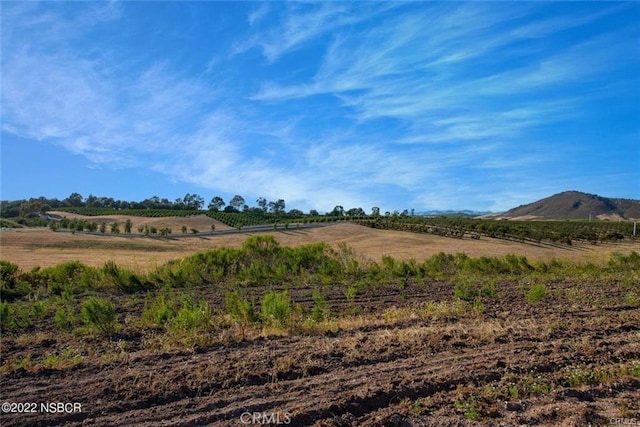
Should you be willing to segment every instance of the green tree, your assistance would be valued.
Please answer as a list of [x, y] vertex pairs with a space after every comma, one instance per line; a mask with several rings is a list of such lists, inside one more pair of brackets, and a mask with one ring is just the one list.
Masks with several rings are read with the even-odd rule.
[[216, 196], [211, 199], [211, 201], [208, 206], [208, 210], [216, 212], [218, 211], [225, 206], [226, 203], [224, 201], [221, 197], [217, 196]]
[[183, 197], [183, 202], [186, 208], [191, 209], [197, 210], [201, 209], [204, 205], [204, 198], [201, 196], [197, 194], [192, 194], [188, 193]]
[[278, 199], [275, 203], [274, 209], [274, 213], [280, 214], [284, 212], [286, 207], [285, 200], [283, 199]]
[[351, 216], [362, 216], [366, 215], [363, 209], [361, 208], [350, 208], [346, 213], [346, 215]]
[[328, 215], [335, 216], [343, 216], [344, 214], [344, 210], [343, 206], [339, 205], [335, 206], [331, 213]]
[[81, 207], [84, 205], [83, 200], [83, 196], [76, 192], [75, 192], [61, 202], [66, 206], [77, 207]]
[[88, 207], [93, 207], [96, 203], [98, 199], [97, 197], [91, 194], [88, 195], [85, 201], [85, 205]]
[[235, 195], [232, 199], [229, 204], [231, 206], [240, 212], [241, 208], [245, 205], [245, 200], [242, 196], [238, 195]]
[[257, 202], [258, 206], [264, 214], [265, 213], [267, 212], [267, 203], [268, 203], [266, 199], [262, 197], [261, 197], [259, 198], [258, 198], [256, 202]]
[[132, 223], [130, 219], [128, 218], [125, 223], [124, 226], [124, 232], [128, 234], [130, 234], [132, 229]]

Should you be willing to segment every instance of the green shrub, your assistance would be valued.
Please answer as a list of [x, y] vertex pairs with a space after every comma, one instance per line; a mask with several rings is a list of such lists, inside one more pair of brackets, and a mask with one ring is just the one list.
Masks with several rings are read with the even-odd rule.
[[168, 300], [166, 295], [162, 294], [157, 296], [149, 306], [145, 301], [145, 306], [143, 310], [142, 319], [144, 324], [153, 327], [163, 327], [171, 319], [176, 315], [176, 304], [172, 301]]
[[55, 266], [43, 269], [38, 274], [32, 274], [32, 280], [41, 280], [52, 294], [59, 295], [66, 289], [73, 293], [85, 289], [95, 286], [102, 281], [102, 274], [98, 269], [88, 266], [77, 261], [68, 261]]
[[347, 288], [344, 292], [345, 296], [346, 297], [349, 304], [349, 305], [353, 305], [354, 302], [358, 292], [358, 288], [357, 287], [352, 285]]
[[329, 316], [329, 306], [326, 300], [318, 288], [314, 288], [312, 295], [312, 299], [314, 302], [311, 312], [311, 319], [315, 322], [319, 322], [328, 318]]
[[582, 365], [572, 366], [566, 368], [564, 373], [564, 377], [566, 384], [570, 387], [578, 387], [587, 384], [594, 384], [598, 383], [597, 376], [592, 368], [588, 368]]
[[532, 286], [530, 290], [525, 294], [526, 299], [529, 303], [534, 304], [539, 302], [546, 297], [546, 286], [543, 284], [538, 284], [533, 286]]
[[14, 314], [13, 305], [7, 302], [3, 301], [0, 304], [0, 332], [5, 333], [13, 330], [17, 328]]
[[494, 298], [496, 295], [496, 282], [494, 281], [490, 281], [492, 282], [487, 283], [482, 287], [480, 292], [483, 297]]
[[637, 293], [633, 291], [630, 291], [626, 293], [625, 297], [625, 301], [628, 305], [633, 306], [640, 306], [640, 297]]
[[210, 329], [212, 316], [208, 303], [205, 301], [201, 301], [196, 304], [191, 297], [185, 295], [182, 299], [182, 306], [177, 312], [175, 316], [170, 319], [167, 323], [167, 329], [174, 334], [187, 333], [191, 333], [201, 331], [206, 331]]
[[461, 281], [454, 286], [454, 298], [458, 300], [462, 300], [468, 302], [472, 302], [478, 297], [480, 293], [475, 284], [471, 281]]
[[31, 285], [23, 279], [19, 268], [17, 264], [2, 260], [0, 260], [0, 296], [2, 300], [11, 301], [28, 295], [31, 291]]
[[477, 420], [481, 417], [477, 407], [475, 398], [471, 397], [463, 401], [461, 400], [457, 400], [453, 403], [457, 409], [463, 412], [465, 417], [470, 420]]
[[125, 293], [145, 292], [153, 288], [153, 284], [143, 278], [142, 279], [130, 270], [118, 267], [114, 261], [107, 261], [103, 266], [102, 271], [107, 281], [114, 285]]
[[240, 290], [236, 289], [232, 292], [227, 292], [225, 296], [225, 311], [232, 319], [235, 322], [240, 326], [243, 340], [244, 339], [246, 327], [257, 321], [254, 308], [255, 304], [253, 301], [249, 301], [246, 297], [240, 295]]
[[96, 297], [90, 297], [82, 303], [81, 310], [81, 318], [84, 323], [98, 332], [110, 336], [115, 332], [118, 325], [116, 319], [116, 312], [114, 304], [108, 300]]
[[57, 308], [54, 317], [54, 323], [59, 329], [67, 331], [71, 331], [75, 326], [77, 322], [76, 316], [74, 311], [71, 306], [62, 306]]
[[269, 291], [263, 297], [261, 310], [263, 323], [273, 326], [283, 328], [287, 325], [293, 312], [292, 301], [287, 291], [278, 292], [274, 291]]
[[49, 309], [49, 305], [46, 303], [42, 301], [34, 301], [31, 307], [30, 313], [30, 317], [38, 320], [42, 320], [46, 315]]

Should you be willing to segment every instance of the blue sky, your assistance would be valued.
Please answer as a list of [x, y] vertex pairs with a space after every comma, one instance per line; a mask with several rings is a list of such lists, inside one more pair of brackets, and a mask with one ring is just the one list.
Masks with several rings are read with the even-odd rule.
[[594, 2], [323, 2], [319, 3], [255, 2], [1, 2], [2, 21], [2, 143], [1, 198], [9, 200], [41, 196], [64, 198], [73, 192], [137, 201], [154, 195], [174, 199], [188, 192], [202, 195], [208, 201], [217, 194], [227, 201], [235, 194], [242, 194], [250, 206], [259, 197], [286, 199], [287, 208], [330, 210], [335, 206], [390, 209], [466, 209], [500, 211], [570, 189], [614, 197], [640, 198], [640, 3]]

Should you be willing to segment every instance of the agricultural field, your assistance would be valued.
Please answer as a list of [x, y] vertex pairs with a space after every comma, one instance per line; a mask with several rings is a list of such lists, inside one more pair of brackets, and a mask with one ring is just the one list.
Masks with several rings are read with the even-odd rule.
[[[17, 405], [1, 415], [1, 425], [241, 425], [270, 424], [331, 426], [534, 425], [601, 425], [640, 422], [640, 244], [624, 230], [606, 230], [594, 241], [549, 225], [558, 238], [498, 235], [463, 228], [464, 223], [403, 226], [380, 226], [373, 228], [346, 222], [315, 228], [277, 228], [272, 231], [174, 235], [158, 237], [59, 231], [44, 228], [3, 230], [1, 234], [1, 399]], [[105, 217], [105, 221], [158, 227], [234, 230], [219, 220], [199, 215], [171, 218]], [[64, 411], [51, 411], [46, 402], [74, 403]], [[36, 412], [19, 413], [17, 403], [35, 403]], [[457, 227], [457, 234], [436, 232]], [[623, 238], [606, 238], [619, 231]]]

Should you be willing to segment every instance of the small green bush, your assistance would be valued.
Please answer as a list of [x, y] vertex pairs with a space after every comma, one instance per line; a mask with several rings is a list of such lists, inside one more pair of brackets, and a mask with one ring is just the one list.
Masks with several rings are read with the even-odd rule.
[[269, 291], [263, 297], [261, 310], [263, 323], [282, 328], [286, 326], [289, 321], [293, 311], [292, 302], [290, 297], [287, 291], [278, 292], [274, 291]]
[[142, 316], [143, 324], [154, 327], [163, 327], [171, 319], [176, 315], [176, 310], [175, 303], [167, 298], [164, 294], [157, 296], [149, 306], [145, 301], [145, 305]]
[[82, 303], [81, 310], [81, 318], [84, 323], [102, 334], [110, 336], [115, 332], [118, 325], [116, 319], [116, 312], [114, 304], [108, 300], [96, 297], [90, 297]]
[[74, 312], [72, 307], [68, 306], [62, 306], [57, 308], [54, 317], [54, 323], [59, 329], [67, 331], [71, 331], [74, 327], [76, 323], [76, 316]]
[[625, 296], [625, 300], [626, 304], [630, 305], [635, 307], [640, 306], [640, 297], [637, 293], [633, 291], [628, 291]]
[[8, 301], [12, 301], [27, 295], [31, 292], [31, 285], [21, 278], [22, 275], [18, 265], [4, 260], [0, 260], [0, 296], [2, 300]]
[[353, 304], [358, 293], [358, 288], [355, 286], [350, 286], [344, 291], [345, 297], [346, 297], [349, 304], [349, 305], [353, 305]]
[[496, 297], [496, 283], [497, 282], [494, 281], [487, 283], [482, 287], [480, 292], [483, 297], [492, 298]]
[[42, 320], [46, 315], [49, 309], [49, 305], [46, 303], [42, 301], [34, 301], [31, 307], [30, 313], [30, 317], [38, 320]]
[[539, 302], [545, 298], [547, 290], [545, 284], [538, 284], [533, 286], [532, 286], [530, 290], [525, 294], [527, 300], [530, 304], [534, 304]]
[[191, 297], [185, 295], [182, 300], [182, 305], [174, 317], [169, 320], [167, 324], [167, 329], [174, 334], [189, 333], [200, 331], [206, 331], [210, 329], [212, 316], [208, 303], [205, 301], [200, 301], [196, 304]]
[[454, 286], [454, 298], [458, 300], [462, 300], [468, 302], [472, 302], [478, 297], [480, 293], [476, 286], [473, 282], [469, 281], [461, 281]]
[[239, 290], [237, 288], [232, 292], [225, 293], [225, 310], [232, 320], [240, 326], [242, 337], [244, 340], [246, 327], [257, 321], [254, 308], [254, 302], [241, 295]]
[[3, 301], [0, 304], [0, 332], [5, 333], [14, 330], [17, 326], [14, 315], [13, 305], [7, 302]]
[[311, 312], [311, 319], [315, 322], [319, 322], [328, 318], [329, 316], [329, 308], [328, 304], [326, 300], [318, 288], [314, 288], [312, 295], [312, 299], [314, 302]]
[[127, 269], [116, 266], [118, 265], [113, 261], [107, 261], [103, 266], [102, 271], [106, 280], [124, 292], [129, 293], [144, 292], [154, 288], [153, 284], [143, 278], [138, 277], [135, 273]]

